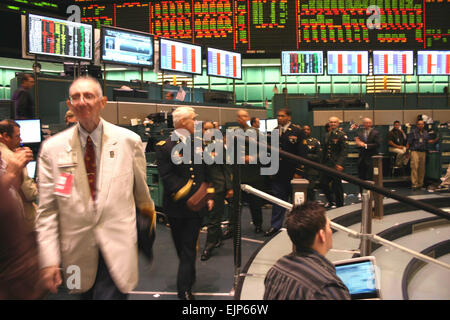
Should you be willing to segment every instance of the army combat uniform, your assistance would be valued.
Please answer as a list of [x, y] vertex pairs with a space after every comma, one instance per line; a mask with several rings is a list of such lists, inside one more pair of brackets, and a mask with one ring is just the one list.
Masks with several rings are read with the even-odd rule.
[[[337, 129], [326, 133], [323, 145], [323, 154], [322, 163], [331, 168], [336, 169], [336, 165], [344, 166], [347, 155], [347, 137], [344, 133]], [[333, 204], [340, 208], [344, 203], [343, 188], [342, 183], [340, 178], [332, 176], [328, 174], [322, 174], [321, 181], [320, 180], [321, 188], [325, 195], [329, 204]]]

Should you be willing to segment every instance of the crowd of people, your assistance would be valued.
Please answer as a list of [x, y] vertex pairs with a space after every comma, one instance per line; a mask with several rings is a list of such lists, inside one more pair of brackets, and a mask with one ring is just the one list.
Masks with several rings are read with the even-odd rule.
[[[138, 282], [138, 257], [136, 213], [154, 219], [155, 205], [150, 195], [146, 177], [146, 161], [142, 140], [135, 133], [107, 122], [99, 116], [107, 101], [97, 80], [89, 77], [77, 78], [71, 85], [67, 101], [66, 130], [44, 141], [38, 155], [38, 185], [27, 175], [26, 164], [34, 158], [31, 150], [20, 145], [20, 126], [12, 120], [0, 121], [0, 182], [2, 205], [0, 211], [1, 226], [0, 239], [0, 299], [28, 298], [33, 299], [45, 297], [46, 293], [56, 293], [64, 281], [70, 293], [82, 299], [126, 299]], [[169, 224], [179, 263], [176, 284], [179, 299], [188, 300], [195, 299], [192, 290], [196, 277], [195, 262], [200, 231], [206, 216], [207, 236], [200, 258], [204, 262], [213, 256], [213, 251], [221, 246], [223, 240], [230, 237], [236, 217], [231, 216], [228, 235], [222, 232], [221, 226], [226, 204], [235, 201], [232, 170], [225, 158], [227, 153], [216, 149], [211, 150], [212, 157], [224, 157], [210, 166], [196, 160], [197, 153], [207, 150], [212, 139], [202, 139], [199, 152], [194, 136], [198, 117], [192, 107], [180, 106], [172, 112], [174, 131], [169, 138], [157, 142], [155, 147], [158, 171], [164, 187], [163, 205]], [[291, 179], [308, 178], [307, 203], [288, 212], [278, 205], [273, 205], [269, 229], [263, 235], [273, 237], [285, 224], [295, 248], [292, 254], [279, 260], [267, 275], [265, 299], [349, 299], [348, 290], [335, 273], [333, 265], [324, 257], [332, 244], [331, 229], [325, 210], [345, 205], [341, 179], [300, 164], [280, 153], [278, 171], [270, 177], [271, 193], [278, 198], [288, 202], [291, 196]], [[338, 117], [330, 117], [323, 142], [311, 136], [311, 126], [293, 124], [290, 109], [281, 109], [277, 110], [279, 149], [324, 165], [340, 172], [344, 171], [348, 151], [347, 136], [339, 127]], [[397, 155], [396, 165], [406, 165], [410, 157], [412, 186], [415, 190], [423, 186], [426, 146], [435, 142], [424, 128], [424, 120], [418, 120], [415, 128], [406, 136], [397, 120], [388, 136], [389, 150]], [[378, 130], [374, 129], [372, 119], [364, 118], [355, 138], [359, 150], [358, 177], [369, 181], [373, 176], [372, 156], [378, 153], [382, 141]], [[247, 139], [241, 166], [240, 182], [262, 190], [265, 184], [260, 172], [262, 164], [255, 160]], [[242, 191], [242, 203], [248, 204], [255, 233], [263, 233], [262, 199]], [[236, 116], [241, 132], [259, 131], [259, 119], [251, 118], [247, 110], [238, 110]], [[202, 124], [203, 138], [219, 127], [216, 122], [206, 121]], [[327, 200], [325, 207], [313, 202], [316, 188], [321, 188]], [[80, 276], [67, 286], [68, 281], [78, 267]]]

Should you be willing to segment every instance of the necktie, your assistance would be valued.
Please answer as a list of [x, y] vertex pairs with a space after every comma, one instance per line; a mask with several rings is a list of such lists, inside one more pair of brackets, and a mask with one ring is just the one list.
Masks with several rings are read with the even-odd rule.
[[96, 197], [96, 159], [94, 147], [92, 140], [89, 135], [86, 142], [85, 156], [84, 159], [85, 160], [85, 164], [88, 180], [92, 198], [94, 201]]

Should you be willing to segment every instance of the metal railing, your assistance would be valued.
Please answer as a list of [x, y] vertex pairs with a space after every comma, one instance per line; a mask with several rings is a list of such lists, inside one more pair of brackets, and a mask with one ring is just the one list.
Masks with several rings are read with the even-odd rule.
[[[423, 202], [392, 192], [385, 188], [377, 185], [370, 181], [365, 181], [351, 175], [299, 156], [289, 153], [278, 148], [275, 148], [268, 144], [252, 139], [254, 143], [270, 152], [277, 152], [279, 156], [288, 159], [317, 170], [322, 174], [334, 176], [359, 186], [364, 190], [369, 190], [384, 196], [419, 209], [426, 211], [443, 218], [450, 220], [450, 213]], [[241, 256], [241, 234], [240, 191], [251, 192], [269, 201], [289, 210], [292, 209], [293, 205], [254, 188], [248, 185], [241, 185], [241, 165], [233, 165], [233, 186], [235, 198], [233, 202], [233, 211], [232, 215], [235, 223], [234, 240], [235, 288], [236, 288], [240, 278]], [[367, 254], [370, 250], [369, 242], [373, 242], [390, 246], [398, 249], [410, 254], [423, 261], [435, 264], [450, 270], [450, 265], [409, 249], [370, 233], [355, 231], [335, 223], [331, 221], [331, 227], [337, 230], [345, 232], [351, 237], [362, 240], [361, 250], [361, 254]], [[366, 196], [363, 205], [363, 222], [367, 223], [371, 220], [369, 207], [369, 197]], [[240, 136], [235, 136], [237, 141], [247, 138]], [[369, 229], [367, 226], [362, 226], [362, 231]]]
[[[361, 239], [362, 245], [361, 255], [365, 255], [363, 251], [364, 251], [364, 241], [367, 240], [377, 243], [394, 247], [400, 250], [412, 255], [417, 258], [423, 261], [432, 263], [440, 266], [446, 268], [444, 269], [450, 270], [450, 265], [410, 249], [387, 240], [374, 234], [360, 233], [340, 225], [330, 220], [330, 225], [333, 229], [345, 232], [351, 237]], [[286, 202], [245, 184], [241, 184], [241, 189], [245, 192], [253, 194], [264, 199], [282, 207], [289, 210], [292, 210], [293, 204]], [[366, 198], [365, 204], [363, 201], [363, 212], [366, 206], [367, 213], [364, 215], [370, 219], [370, 216], [368, 212], [368, 205], [369, 197], [367, 193], [363, 193], [363, 199]]]

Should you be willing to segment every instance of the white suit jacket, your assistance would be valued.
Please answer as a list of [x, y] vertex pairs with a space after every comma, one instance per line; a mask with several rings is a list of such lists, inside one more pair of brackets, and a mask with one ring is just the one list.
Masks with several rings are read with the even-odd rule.
[[[101, 119], [103, 126], [100, 166], [97, 171], [97, 207], [95, 208], [90, 192], [79, 135], [78, 124], [46, 140], [41, 147], [38, 162], [39, 173], [38, 177], [39, 197], [38, 214], [36, 222], [40, 252], [41, 268], [49, 266], [62, 264], [62, 273], [66, 282], [69, 276], [71, 283], [70, 292], [75, 293], [84, 292], [90, 289], [94, 283], [97, 270], [99, 248], [102, 253], [111, 276], [119, 290], [125, 293], [133, 289], [138, 283], [138, 258], [135, 208], [148, 207], [154, 208], [154, 204], [150, 196], [146, 178], [146, 161], [142, 142], [139, 136], [128, 130], [109, 123]], [[55, 195], [55, 185], [62, 173], [71, 173], [74, 177], [70, 196]], [[79, 267], [81, 282], [79, 288], [74, 277], [76, 268]]]

